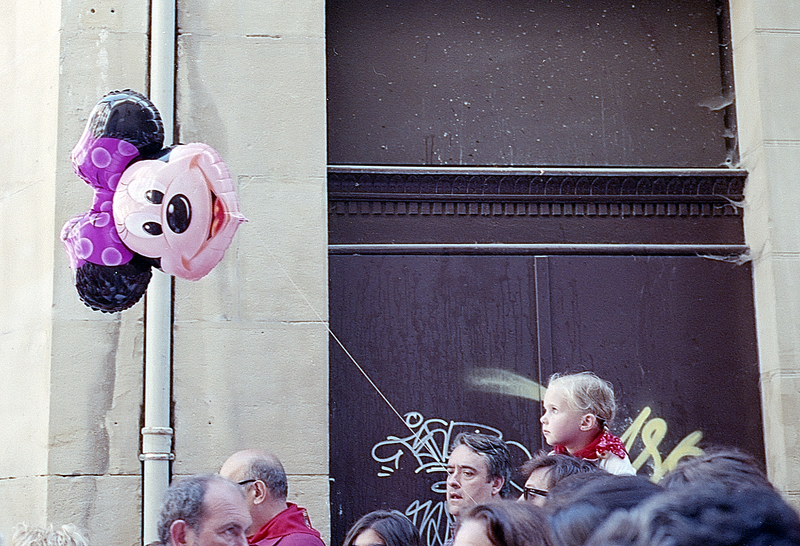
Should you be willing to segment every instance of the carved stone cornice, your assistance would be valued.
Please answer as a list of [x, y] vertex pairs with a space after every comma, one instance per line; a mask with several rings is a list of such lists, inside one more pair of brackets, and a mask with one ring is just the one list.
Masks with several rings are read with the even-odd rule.
[[739, 216], [747, 173], [741, 170], [723, 169], [672, 170], [666, 169], [538, 169], [482, 168], [363, 167], [338, 166], [328, 168], [329, 213], [337, 215], [368, 214], [393, 215], [572, 216]]

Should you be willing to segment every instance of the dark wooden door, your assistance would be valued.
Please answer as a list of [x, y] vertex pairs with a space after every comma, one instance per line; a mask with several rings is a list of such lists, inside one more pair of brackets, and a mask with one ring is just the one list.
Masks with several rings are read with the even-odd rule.
[[[528, 256], [331, 256], [330, 265], [332, 328], [358, 365], [334, 343], [331, 350], [331, 454], [333, 541], [340, 541], [347, 526], [363, 514], [377, 508], [399, 509], [410, 516], [427, 536], [428, 544], [438, 544], [446, 538], [447, 522], [445, 511], [445, 464], [451, 439], [460, 431], [492, 431], [513, 442], [515, 461], [520, 464], [542, 445], [538, 438], [540, 360], [537, 321], [535, 258]], [[523, 396], [498, 396], [484, 385], [499, 370], [506, 375], [493, 380], [513, 382]]]
[[543, 446], [539, 426], [541, 386], [553, 372], [592, 370], [615, 383], [621, 408], [614, 431], [623, 436], [641, 473], [656, 479], [683, 457], [713, 443], [738, 446], [763, 459], [752, 287], [740, 207], [746, 173], [736, 170], [736, 142], [726, 0], [635, 3], [621, 0], [530, 1], [348, 0], [327, 3], [330, 325], [350, 355], [333, 341], [330, 353], [330, 448], [332, 545], [337, 546], [357, 517], [377, 508], [401, 509], [421, 528], [426, 546], [441, 544], [447, 536], [443, 466], [451, 436], [463, 429], [493, 430], [512, 442], [517, 461]]
[[658, 478], [681, 458], [710, 445], [734, 445], [763, 458], [753, 305], [749, 267], [701, 257], [673, 256], [554, 256], [354, 255], [330, 256], [331, 326], [358, 366], [334, 343], [331, 350], [331, 487], [334, 544], [360, 515], [375, 509], [397, 509], [409, 515], [421, 529], [429, 546], [443, 542], [447, 535], [444, 501], [444, 468], [450, 439], [460, 430], [492, 430], [512, 442], [517, 464], [543, 446], [539, 426], [541, 386], [553, 372], [591, 370], [615, 384], [621, 408], [614, 430], [630, 444], [631, 457], [642, 474]]

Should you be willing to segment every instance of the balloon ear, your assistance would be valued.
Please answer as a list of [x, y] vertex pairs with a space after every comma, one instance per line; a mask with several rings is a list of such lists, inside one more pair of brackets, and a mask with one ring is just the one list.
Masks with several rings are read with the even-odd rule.
[[81, 299], [85, 304], [94, 310], [110, 313], [123, 311], [134, 305], [145, 292], [152, 275], [150, 261], [138, 255], [134, 255], [133, 259], [126, 264], [118, 266], [105, 266], [87, 262], [76, 270], [76, 288]]
[[138, 149], [141, 156], [146, 157], [157, 152], [162, 148], [164, 139], [164, 131], [163, 124], [160, 114], [151, 101], [142, 94], [130, 89], [119, 91], [113, 91], [105, 95], [97, 104], [91, 113], [85, 131], [95, 138], [115, 138], [132, 144]]

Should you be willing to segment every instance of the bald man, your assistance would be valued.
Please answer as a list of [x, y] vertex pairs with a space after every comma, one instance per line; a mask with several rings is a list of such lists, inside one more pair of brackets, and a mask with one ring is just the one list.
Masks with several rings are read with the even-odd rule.
[[238, 484], [244, 491], [252, 522], [247, 541], [252, 546], [324, 546], [318, 531], [312, 527], [305, 509], [287, 501], [288, 483], [284, 468], [276, 456], [269, 451], [257, 449], [249, 449], [232, 454], [220, 468], [220, 475]]

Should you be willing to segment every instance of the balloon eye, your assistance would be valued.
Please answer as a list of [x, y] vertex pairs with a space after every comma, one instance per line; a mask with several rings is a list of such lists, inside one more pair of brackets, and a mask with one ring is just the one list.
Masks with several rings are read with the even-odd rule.
[[161, 235], [163, 232], [161, 225], [156, 222], [147, 222], [143, 224], [143, 230], [151, 235], [156, 236]]
[[166, 217], [169, 228], [175, 233], [183, 233], [189, 228], [191, 221], [191, 206], [188, 198], [181, 194], [176, 194], [168, 203]]
[[145, 194], [146, 199], [150, 202], [154, 204], [161, 204], [164, 196], [162, 192], [157, 190], [148, 190]]

